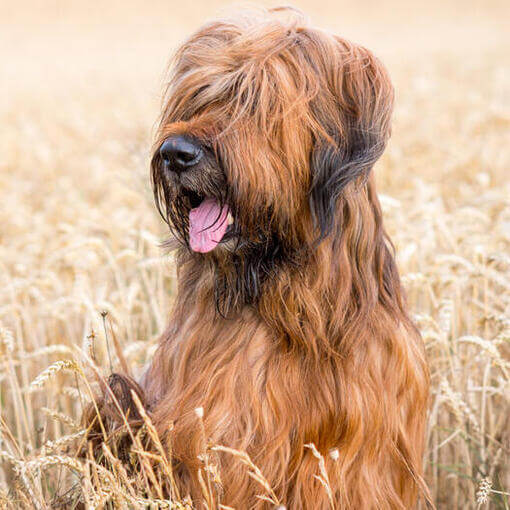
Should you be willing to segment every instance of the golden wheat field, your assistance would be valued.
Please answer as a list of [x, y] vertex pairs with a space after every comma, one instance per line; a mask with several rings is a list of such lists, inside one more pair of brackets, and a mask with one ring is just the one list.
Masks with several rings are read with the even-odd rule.
[[[172, 257], [159, 247], [167, 232], [153, 205], [148, 172], [150, 150], [167, 60], [180, 41], [203, 21], [224, 11], [227, 5], [218, 1], [176, 2], [69, 2], [33, 0], [24, 4], [6, 1], [0, 10], [0, 508], [75, 508], [80, 500], [88, 508], [192, 508], [187, 501], [164, 501], [155, 479], [149, 486], [131, 477], [105, 447], [104, 455], [109, 468], [73, 456], [73, 445], [84, 436], [79, 424], [81, 411], [100, 381], [125, 361], [136, 375], [151, 356], [167, 318], [175, 290]], [[370, 47], [387, 64], [397, 92], [393, 134], [387, 151], [375, 168], [387, 229], [395, 244], [409, 305], [426, 343], [433, 380], [425, 473], [437, 509], [510, 509], [510, 30], [510, 5], [503, 1], [433, 1], [426, 6], [411, 2], [296, 2], [316, 23]], [[152, 463], [166, 460], [144, 451], [141, 442], [133, 453], [150, 479]], [[271, 488], [242, 452], [233, 452], [261, 483], [260, 494], [271, 499]], [[220, 476], [211, 465], [207, 476]]]

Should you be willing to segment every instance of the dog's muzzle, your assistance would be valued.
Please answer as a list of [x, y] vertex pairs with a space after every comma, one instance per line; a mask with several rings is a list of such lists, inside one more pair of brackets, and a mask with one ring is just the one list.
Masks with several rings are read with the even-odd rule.
[[[189, 211], [188, 223], [189, 245], [194, 252], [206, 253], [212, 250], [221, 242], [233, 220], [230, 210], [228, 205], [211, 196], [200, 195], [193, 191], [193, 197], [189, 196], [190, 191], [181, 186], [181, 192], [188, 195], [192, 207]], [[172, 172], [178, 176], [178, 180], [182, 182], [182, 176], [187, 172], [198, 166], [205, 154], [200, 142], [187, 135], [172, 135], [165, 140], [158, 151], [166, 172]]]

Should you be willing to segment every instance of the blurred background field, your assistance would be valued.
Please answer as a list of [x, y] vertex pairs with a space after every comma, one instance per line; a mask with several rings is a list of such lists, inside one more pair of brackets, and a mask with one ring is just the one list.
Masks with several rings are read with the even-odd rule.
[[[50, 508], [78, 477], [64, 450], [80, 416], [84, 386], [75, 373], [56, 369], [36, 386], [30, 382], [56, 360], [80, 358], [78, 348], [88, 349], [90, 333], [95, 332], [94, 353], [105, 374], [110, 373], [101, 312], [108, 311], [107, 319], [129, 363], [138, 370], [148, 359], [165, 324], [174, 291], [172, 258], [158, 247], [166, 232], [153, 207], [148, 174], [148, 162], [166, 63], [179, 42], [205, 20], [228, 10], [228, 4], [214, 0], [186, 2], [154, 1], [92, 2], [36, 1], [21, 2], [5, 1], [0, 4], [0, 508]], [[294, 1], [315, 23], [368, 46], [385, 61], [396, 86], [397, 97], [392, 141], [376, 170], [388, 230], [397, 248], [399, 264], [411, 309], [427, 343], [433, 386], [425, 472], [438, 509], [510, 508], [510, 29], [509, 1], [483, 1], [380, 2]]]

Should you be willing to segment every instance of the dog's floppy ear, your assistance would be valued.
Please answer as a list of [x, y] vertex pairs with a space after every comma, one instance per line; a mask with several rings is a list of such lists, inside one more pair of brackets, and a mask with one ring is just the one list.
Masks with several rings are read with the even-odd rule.
[[[386, 72], [379, 61], [369, 52], [362, 47], [351, 48], [351, 59], [340, 66], [341, 76], [336, 79], [327, 92], [328, 99], [322, 98], [315, 109], [316, 118], [322, 129], [316, 137], [311, 156], [311, 184], [309, 196], [309, 203], [314, 224], [319, 232], [320, 241], [329, 235], [335, 226], [335, 218], [338, 200], [346, 186], [357, 178], [368, 175], [374, 164], [383, 152], [390, 133], [390, 120], [393, 102], [393, 89]], [[324, 104], [328, 104], [328, 109], [324, 108]]]

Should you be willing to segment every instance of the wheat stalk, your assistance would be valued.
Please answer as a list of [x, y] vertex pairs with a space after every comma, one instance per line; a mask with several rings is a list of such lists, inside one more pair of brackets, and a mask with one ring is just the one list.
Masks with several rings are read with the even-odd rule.
[[81, 369], [75, 361], [69, 360], [61, 360], [54, 363], [47, 368], [36, 377], [32, 382], [29, 387], [28, 391], [34, 391], [43, 387], [44, 384], [58, 373], [65, 371], [71, 371], [77, 373], [81, 375], [82, 373]]

